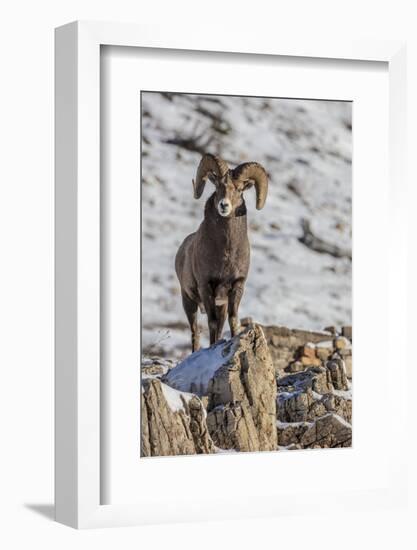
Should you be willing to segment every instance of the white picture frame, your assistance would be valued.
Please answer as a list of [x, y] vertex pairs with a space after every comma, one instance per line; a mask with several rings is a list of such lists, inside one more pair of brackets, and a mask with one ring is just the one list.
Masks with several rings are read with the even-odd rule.
[[[130, 525], [162, 521], [152, 505], [147, 509], [130, 504], [101, 504], [100, 385], [100, 47], [104, 45], [262, 55], [386, 62], [389, 70], [390, 172], [390, 188], [395, 199], [392, 206], [390, 254], [395, 256], [397, 268], [392, 276], [400, 280], [405, 272], [404, 250], [394, 250], [405, 234], [404, 217], [405, 205], [402, 190], [405, 185], [403, 170], [405, 143], [405, 44], [400, 42], [376, 41], [347, 42], [296, 40], [290, 42], [266, 35], [257, 37], [256, 45], [248, 45], [245, 37], [233, 32], [217, 33], [215, 38], [208, 33], [191, 32], [185, 37], [177, 34], [174, 28], [105, 23], [75, 22], [56, 29], [56, 241], [56, 430], [56, 490], [55, 501], [57, 521], [79, 528]], [[401, 469], [402, 449], [401, 444], [391, 456], [391, 467], [384, 490], [365, 490], [352, 494], [339, 494], [344, 506], [389, 505], [404, 498], [406, 481]], [[215, 519], [219, 516], [209, 507], [186, 517], [180, 503], [167, 496], [163, 517], [165, 521]], [[277, 514], [299, 509], [298, 495], [287, 496], [285, 502], [269, 505], [270, 513]], [[326, 505], [326, 494], [311, 493], [302, 497], [305, 509], [314, 502], [315, 510]], [[402, 295], [390, 306], [390, 315], [405, 320], [405, 299]], [[241, 517], [246, 511], [237, 505], [231, 513], [219, 517]], [[405, 359], [397, 369], [405, 376]], [[401, 409], [396, 420], [401, 422]]]

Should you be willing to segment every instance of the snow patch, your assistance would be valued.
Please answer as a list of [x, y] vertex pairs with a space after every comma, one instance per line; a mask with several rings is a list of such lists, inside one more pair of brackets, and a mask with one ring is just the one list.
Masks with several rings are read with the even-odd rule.
[[185, 411], [183, 398], [187, 404], [193, 396], [193, 394], [178, 391], [171, 387], [163, 383], [161, 383], [162, 392], [167, 403], [170, 408], [173, 412], [178, 412], [181, 410]]
[[328, 348], [332, 349], [333, 347], [333, 341], [331, 340], [325, 340], [327, 341], [322, 341], [317, 343], [315, 346], [317, 348]]
[[277, 428], [284, 429], [290, 427], [295, 427], [293, 428], [300, 427], [304, 427], [308, 428], [312, 426], [314, 422], [306, 422], [301, 421], [297, 422], [283, 422], [279, 420], [277, 420], [276, 424]]
[[349, 389], [347, 390], [338, 390], [334, 389], [333, 392], [333, 394], [346, 400], [352, 400], [352, 390], [351, 385], [348, 381]]
[[207, 395], [209, 382], [219, 368], [226, 363], [232, 357], [236, 347], [233, 341], [226, 342], [223, 340], [209, 348], [202, 349], [192, 354], [168, 372], [163, 381], [177, 390], [194, 393], [200, 396]]
[[[329, 413], [330, 416], [331, 414], [332, 415], [343, 425], [348, 428], [352, 428], [351, 424], [342, 417], [334, 413]], [[324, 416], [320, 418], [322, 418], [329, 415], [327, 415]]]

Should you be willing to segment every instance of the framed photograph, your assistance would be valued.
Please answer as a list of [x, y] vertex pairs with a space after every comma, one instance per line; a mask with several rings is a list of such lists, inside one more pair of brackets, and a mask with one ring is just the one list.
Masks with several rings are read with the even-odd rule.
[[250, 47], [236, 34], [179, 36], [171, 29], [116, 24], [75, 22], [56, 29], [56, 520], [77, 528], [266, 516], [326, 509], [330, 502], [344, 510], [400, 504], [405, 497], [404, 448], [404, 409], [390, 406], [390, 366], [396, 364], [396, 399], [405, 394], [405, 297], [398, 293], [405, 280], [403, 179], [405, 45], [394, 41], [289, 43], [265, 36]]

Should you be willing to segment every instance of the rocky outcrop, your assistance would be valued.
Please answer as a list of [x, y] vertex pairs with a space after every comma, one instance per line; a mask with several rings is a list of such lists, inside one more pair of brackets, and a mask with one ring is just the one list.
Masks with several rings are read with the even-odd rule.
[[[290, 374], [282, 374], [277, 377], [278, 396], [277, 417], [277, 429], [280, 448], [290, 450], [320, 447], [342, 447], [351, 445], [352, 431], [351, 427], [352, 407], [351, 384], [348, 378], [343, 352], [351, 352], [351, 344], [346, 338], [337, 336], [335, 331], [331, 343], [325, 341], [314, 344], [310, 343], [299, 348], [297, 359], [284, 369]], [[312, 359], [319, 359], [319, 366], [305, 366]], [[301, 357], [306, 359], [300, 362]]]
[[278, 437], [281, 448], [286, 448], [289, 450], [301, 449], [302, 447], [300, 443], [301, 439], [306, 431], [312, 426], [312, 423], [306, 422], [295, 422], [287, 423], [278, 421], [277, 424]]
[[[146, 399], [144, 395], [144, 390], [142, 390], [141, 407], [141, 448], [140, 453], [142, 457], [147, 457], [152, 456], [150, 437], [149, 430], [148, 409], [146, 403]], [[153, 447], [155, 450], [156, 446], [154, 443]]]
[[296, 391], [292, 393], [280, 393], [278, 399], [277, 416], [279, 421], [283, 423], [296, 423], [300, 422], [313, 421], [329, 412], [337, 414], [349, 422], [351, 422], [352, 416], [352, 402], [348, 391], [344, 398], [331, 392], [322, 396], [312, 392], [309, 387], [306, 391]]
[[[347, 356], [351, 357], [351, 342], [346, 338], [337, 334], [336, 329], [330, 331], [333, 336], [331, 341], [322, 341], [317, 343], [302, 344], [295, 356], [295, 360], [284, 368], [284, 373], [278, 369], [277, 384], [278, 389], [277, 428], [280, 448], [289, 450], [319, 447], [342, 447], [351, 445], [352, 429], [351, 430], [352, 408], [351, 383], [349, 379], [345, 360]], [[315, 366], [307, 366], [312, 360]]]
[[351, 425], [338, 415], [331, 413], [317, 419], [305, 432], [301, 438], [300, 441], [302, 448], [321, 448], [344, 447], [350, 447], [352, 443], [352, 430]]
[[[141, 456], [159, 456], [210, 453], [225, 451], [265, 451], [331, 447], [345, 447], [351, 445], [352, 429], [351, 363], [349, 371], [347, 360], [352, 350], [349, 327], [344, 327], [341, 335], [334, 326], [324, 333], [291, 330], [284, 327], [264, 327], [254, 324], [247, 324], [242, 333], [228, 341], [222, 341], [189, 356], [177, 365], [165, 359], [152, 358], [145, 361], [142, 368], [142, 388], [141, 421], [142, 429]], [[273, 361], [278, 356], [279, 365]]]
[[326, 414], [327, 410], [321, 400], [316, 398], [309, 387], [305, 391], [283, 392], [279, 394], [278, 405], [278, 420], [282, 422], [290, 422], [294, 423], [309, 421]]
[[316, 332], [291, 329], [281, 326], [262, 326], [270, 351], [276, 372], [278, 374], [282, 373], [287, 366], [299, 358], [300, 348], [310, 343], [315, 344], [319, 342], [331, 340], [333, 336], [327, 332]]
[[141, 439], [141, 456], [164, 456], [209, 453], [214, 452], [214, 445], [207, 430], [206, 415], [202, 402], [197, 396], [184, 394], [166, 386], [159, 379], [151, 378], [143, 381], [141, 426], [142, 430]]
[[207, 421], [210, 434], [217, 446], [226, 449], [234, 449], [240, 451], [254, 451], [275, 450], [277, 446], [276, 415], [276, 397], [277, 393], [274, 369], [266, 341], [261, 328], [254, 325], [248, 327], [237, 339], [235, 351], [231, 359], [217, 370], [210, 381], [208, 389], [208, 414]]
[[345, 363], [341, 357], [336, 356], [326, 363], [327, 370], [330, 374], [330, 379], [334, 389], [339, 390], [348, 390], [349, 386], [346, 373], [345, 367]]
[[[238, 451], [246, 451], [275, 450], [276, 448], [261, 449], [258, 433], [249, 407], [247, 402], [228, 403], [224, 406], [220, 406], [214, 409], [208, 414], [207, 421], [209, 431], [217, 447], [221, 449], [232, 449]], [[275, 442], [277, 435], [275, 433]]]
[[[322, 331], [308, 331], [288, 328], [283, 326], [261, 326], [267, 341], [277, 376], [282, 376], [284, 372], [298, 372], [309, 366], [319, 366], [322, 362], [327, 361], [336, 351], [345, 362], [346, 376], [352, 378], [352, 356], [351, 352], [352, 330], [351, 326], [344, 326], [339, 333], [336, 327], [327, 327]], [[243, 325], [250, 323], [251, 318], [241, 319]]]
[[277, 427], [279, 434], [279, 439], [281, 446], [285, 447], [289, 450], [312, 448], [322, 448], [349, 447], [352, 443], [352, 429], [350, 424], [341, 417], [334, 413], [330, 413], [316, 419], [314, 422], [306, 422], [282, 423], [278, 422]]
[[353, 422], [352, 421], [352, 401], [350, 393], [346, 391], [345, 397], [331, 393], [324, 395], [321, 400], [327, 412], [335, 413], [349, 423]]

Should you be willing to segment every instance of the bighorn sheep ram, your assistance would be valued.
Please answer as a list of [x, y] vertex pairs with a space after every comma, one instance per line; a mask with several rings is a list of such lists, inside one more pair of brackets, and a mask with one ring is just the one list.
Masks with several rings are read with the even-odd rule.
[[242, 297], [250, 263], [250, 248], [247, 231], [247, 211], [242, 193], [254, 185], [256, 192], [256, 209], [263, 209], [268, 190], [268, 179], [264, 168], [256, 162], [246, 162], [230, 170], [227, 163], [219, 157], [205, 153], [199, 164], [195, 181], [193, 179], [194, 199], [200, 199], [208, 178], [215, 186], [215, 191], [206, 202], [204, 219], [196, 232], [187, 236], [176, 254], [175, 267], [181, 288], [183, 306], [191, 329], [192, 347], [193, 352], [199, 349], [199, 334], [197, 322], [197, 309], [207, 313], [211, 345], [220, 339], [227, 313], [232, 337], [239, 331], [238, 309]]

